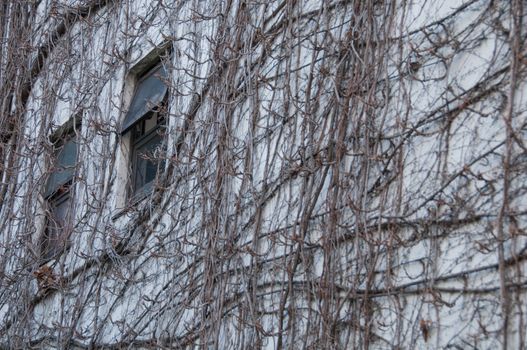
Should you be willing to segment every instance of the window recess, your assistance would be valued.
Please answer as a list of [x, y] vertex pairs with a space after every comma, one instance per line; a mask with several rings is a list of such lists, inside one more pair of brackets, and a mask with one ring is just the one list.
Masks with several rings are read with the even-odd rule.
[[51, 168], [51, 173], [46, 184], [44, 195], [46, 208], [46, 222], [43, 234], [40, 241], [40, 255], [43, 260], [47, 261], [60, 255], [69, 245], [69, 237], [73, 228], [73, 196], [74, 182], [77, 164], [78, 155], [77, 138], [73, 128], [64, 133], [64, 131], [54, 138], [53, 147], [54, 145]]
[[122, 134], [130, 134], [131, 150], [130, 158], [131, 180], [129, 197], [137, 199], [151, 192], [159, 169], [162, 165], [160, 161], [166, 121], [166, 103], [168, 89], [166, 83], [168, 74], [162, 64], [158, 64], [139, 77], [130, 107], [125, 117], [121, 131]]

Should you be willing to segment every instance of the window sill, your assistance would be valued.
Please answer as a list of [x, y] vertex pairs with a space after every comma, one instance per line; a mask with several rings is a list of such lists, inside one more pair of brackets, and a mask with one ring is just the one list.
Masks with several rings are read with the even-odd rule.
[[128, 213], [138, 210], [141, 205], [146, 202], [146, 201], [153, 193], [153, 181], [136, 191], [136, 193], [129, 197], [127, 200], [129, 202], [126, 207], [122, 208], [117, 208], [115, 214], [111, 217], [112, 221], [117, 221]]

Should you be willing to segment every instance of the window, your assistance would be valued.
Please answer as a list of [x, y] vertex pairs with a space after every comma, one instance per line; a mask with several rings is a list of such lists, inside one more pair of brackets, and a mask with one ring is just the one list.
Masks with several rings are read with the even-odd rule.
[[72, 127], [68, 132], [59, 134], [53, 142], [54, 148], [51, 171], [45, 188], [46, 210], [46, 222], [45, 229], [40, 244], [41, 258], [47, 261], [61, 254], [67, 246], [69, 241], [69, 236], [72, 230], [73, 217], [72, 212], [73, 185], [77, 160], [77, 139]]
[[159, 161], [165, 123], [166, 123], [165, 112], [167, 93], [167, 86], [165, 82], [168, 77], [163, 65], [159, 64], [140, 76], [135, 91], [130, 107], [123, 124], [122, 133], [130, 133], [131, 147], [131, 180], [130, 197], [137, 198], [151, 192], [160, 165]]
[[158, 166], [160, 165], [158, 161], [160, 147], [162, 143], [162, 127], [164, 124], [164, 119], [161, 113], [157, 112], [151, 112], [142, 120], [135, 124], [133, 130], [132, 141], [133, 145], [132, 150], [132, 155], [133, 183], [132, 187], [135, 194], [147, 193], [151, 191], [153, 182], [156, 178]]

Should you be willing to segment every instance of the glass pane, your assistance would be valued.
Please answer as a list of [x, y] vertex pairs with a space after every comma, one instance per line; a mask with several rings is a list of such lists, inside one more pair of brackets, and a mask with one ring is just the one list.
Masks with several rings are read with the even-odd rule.
[[58, 151], [55, 156], [54, 165], [52, 169], [52, 173], [49, 178], [47, 183], [45, 196], [48, 196], [57, 191], [60, 187], [73, 178], [75, 172], [75, 168], [77, 160], [77, 146], [74, 138], [64, 144]]
[[162, 101], [167, 91], [167, 87], [163, 80], [166, 79], [167, 75], [166, 71], [163, 66], [160, 66], [143, 80], [138, 83], [132, 102], [123, 124], [121, 132], [124, 133], [135, 123], [141, 119], [146, 113], [159, 105]]
[[151, 138], [135, 149], [134, 159], [135, 161], [135, 176], [134, 191], [136, 192], [148, 184], [155, 180], [159, 163], [159, 159], [157, 159], [155, 152], [161, 143], [161, 139], [160, 135], [154, 132]]
[[150, 116], [150, 117], [145, 118], [144, 123], [144, 134], [145, 134], [154, 129], [158, 125], [157, 120], [157, 113], [152, 113]]
[[49, 259], [62, 252], [67, 243], [70, 222], [71, 201], [71, 197], [69, 193], [65, 194], [56, 199], [49, 201], [49, 211], [46, 228], [42, 243], [42, 257], [45, 259]]

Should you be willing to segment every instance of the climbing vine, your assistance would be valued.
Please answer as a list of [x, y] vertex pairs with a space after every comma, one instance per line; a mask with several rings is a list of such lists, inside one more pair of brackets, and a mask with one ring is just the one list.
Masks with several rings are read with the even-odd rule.
[[[527, 112], [525, 6], [523, 0], [413, 1], [345, 1], [307, 0], [220, 1], [60, 0], [4, 1], [0, 7], [0, 349], [47, 348], [71, 349], [178, 348], [251, 349], [484, 348], [525, 349], [526, 281], [525, 193]], [[126, 195], [130, 180], [129, 141], [120, 127], [128, 110], [138, 64], [156, 53], [169, 75], [163, 147], [147, 156], [160, 165], [153, 190], [139, 200]], [[77, 158], [72, 186], [72, 217], [63, 253], [44, 260], [41, 247], [50, 213], [46, 191], [61, 135], [72, 126], [76, 136]]]

